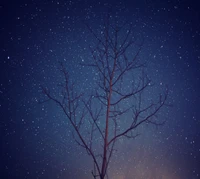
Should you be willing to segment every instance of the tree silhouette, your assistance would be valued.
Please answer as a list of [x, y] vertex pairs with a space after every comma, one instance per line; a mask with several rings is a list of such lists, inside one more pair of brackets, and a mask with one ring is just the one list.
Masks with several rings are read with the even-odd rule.
[[162, 125], [163, 121], [159, 122], [157, 118], [158, 111], [166, 104], [166, 100], [169, 92], [166, 90], [163, 95], [159, 95], [158, 100], [150, 101], [147, 92], [148, 88], [152, 87], [151, 81], [145, 72], [146, 64], [139, 57], [143, 44], [143, 40], [137, 40], [134, 35], [132, 29], [132, 24], [124, 23], [123, 25], [119, 25], [116, 20], [113, 26], [109, 17], [105, 21], [99, 34], [94, 32], [88, 24], [87, 27], [96, 40], [96, 46], [90, 47], [91, 57], [92, 55], [91, 63], [80, 64], [93, 69], [98, 76], [95, 82], [93, 91], [89, 95], [79, 92], [78, 91], [68, 72], [63, 64], [61, 64], [61, 71], [63, 74], [65, 79], [64, 84], [60, 86], [61, 94], [57, 99], [47, 88], [43, 88], [44, 93], [48, 99], [53, 101], [61, 108], [74, 129], [73, 136], [78, 145], [84, 148], [88, 154], [92, 159], [94, 163], [94, 167], [92, 173], [93, 178], [105, 179], [108, 174], [108, 167], [115, 149], [117, 141], [121, 138], [134, 138], [138, 136], [136, 128], [144, 124]]

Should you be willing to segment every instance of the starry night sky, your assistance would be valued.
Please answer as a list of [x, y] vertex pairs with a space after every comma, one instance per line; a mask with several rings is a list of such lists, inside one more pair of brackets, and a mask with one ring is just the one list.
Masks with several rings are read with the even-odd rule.
[[144, 38], [144, 45], [141, 52], [140, 57], [148, 62], [147, 72], [155, 84], [154, 90], [150, 91], [149, 95], [154, 96], [162, 89], [164, 85], [168, 85], [169, 91], [169, 97], [168, 101], [174, 107], [165, 107], [159, 114], [159, 118], [166, 120], [166, 124], [158, 128], [147, 126], [140, 129], [141, 135], [133, 140], [121, 140], [118, 144], [118, 150], [113, 157], [113, 161], [109, 173], [111, 179], [200, 179], [200, 119], [200, 14], [197, 1], [175, 0], [146, 0], [124, 1], [70, 0], [34, 0], [22, 1], [5, 1], [0, 3], [0, 40], [0, 140], [1, 144], [0, 161], [0, 178], [53, 179], [57, 178], [66, 179], [86, 179], [91, 178], [92, 162], [84, 150], [74, 142], [71, 132], [72, 128], [61, 110], [52, 102], [39, 104], [39, 101], [45, 99], [40, 86], [46, 86], [56, 93], [58, 83], [62, 82], [63, 77], [59, 70], [59, 62], [65, 63], [72, 79], [87, 92], [94, 87], [95, 76], [94, 72], [79, 63], [91, 61], [89, 45], [95, 43], [93, 37], [84, 24], [88, 23], [97, 33], [102, 25], [103, 18], [107, 13], [123, 22], [127, 20], [134, 25], [134, 35]]

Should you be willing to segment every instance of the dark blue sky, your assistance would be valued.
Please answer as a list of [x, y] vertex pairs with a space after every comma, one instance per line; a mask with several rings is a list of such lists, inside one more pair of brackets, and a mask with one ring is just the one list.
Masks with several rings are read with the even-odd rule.
[[134, 24], [134, 34], [138, 37], [143, 37], [145, 41], [140, 57], [148, 62], [147, 72], [155, 84], [153, 90], [149, 92], [150, 96], [156, 96], [166, 83], [169, 88], [169, 103], [173, 104], [173, 107], [163, 109], [159, 114], [159, 118], [166, 119], [166, 124], [158, 129], [148, 126], [140, 129], [141, 136], [133, 140], [123, 140], [118, 143], [118, 152], [113, 157], [112, 167], [109, 171], [110, 179], [200, 179], [200, 95], [200, 15], [198, 1], [172, 0], [109, 1], [75, 0], [68, 1], [60, 0], [29, 0], [27, 1], [5, 1], [0, 3], [0, 17], [1, 21], [0, 30], [0, 57], [0, 125], [1, 149], [0, 156], [1, 170], [0, 178], [15, 178], [42, 179], [46, 178], [53, 179], [57, 178], [66, 179], [85, 179], [92, 178], [91, 173], [92, 166], [91, 161], [84, 150], [75, 143], [71, 135], [72, 128], [59, 108], [53, 103], [38, 104], [38, 101], [44, 99], [40, 86], [47, 86], [56, 93], [56, 85], [63, 79], [58, 69], [60, 61], [65, 63], [71, 75], [72, 79], [78, 83], [79, 87], [88, 92], [93, 88], [94, 75], [88, 68], [78, 65], [84, 61], [91, 61], [91, 55], [88, 46], [94, 43], [94, 39], [84, 24], [88, 23], [97, 33], [104, 17], [109, 12], [112, 17], [117, 17], [122, 22], [127, 21]]

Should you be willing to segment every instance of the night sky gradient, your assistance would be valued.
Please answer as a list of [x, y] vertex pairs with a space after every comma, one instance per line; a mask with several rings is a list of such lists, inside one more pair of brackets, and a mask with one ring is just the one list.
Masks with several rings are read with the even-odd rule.
[[169, 95], [168, 102], [173, 106], [164, 108], [159, 113], [158, 118], [166, 121], [165, 125], [158, 128], [154, 126], [145, 125], [139, 129], [141, 135], [134, 139], [118, 141], [118, 149], [113, 158], [109, 171], [109, 179], [200, 179], [200, 14], [198, 0], [136, 0], [124, 1], [114, 0], [110, 1], [84, 0], [44, 0], [8, 1], [0, 2], [0, 40], [0, 119], [0, 178], [41, 179], [87, 179], [92, 178], [91, 172], [93, 165], [91, 159], [83, 149], [74, 142], [71, 132], [72, 128], [60, 108], [52, 102], [38, 103], [46, 98], [42, 93], [41, 86], [47, 87], [55, 94], [58, 90], [57, 84], [63, 81], [63, 77], [59, 69], [59, 62], [63, 62], [69, 71], [72, 80], [76, 81], [78, 88], [83, 90], [87, 93], [94, 88], [93, 83], [96, 79], [94, 71], [87, 67], [79, 64], [85, 62], [90, 62], [91, 56], [89, 45], [95, 44], [95, 39], [84, 24], [88, 23], [95, 32], [100, 33], [100, 27], [106, 14], [109, 12], [111, 19], [117, 19], [122, 22], [126, 20], [134, 25], [134, 33], [137, 38], [144, 38], [144, 45], [139, 57], [148, 63], [147, 72], [154, 83], [153, 89], [149, 91], [150, 99], [159, 94], [167, 85], [169, 89]]

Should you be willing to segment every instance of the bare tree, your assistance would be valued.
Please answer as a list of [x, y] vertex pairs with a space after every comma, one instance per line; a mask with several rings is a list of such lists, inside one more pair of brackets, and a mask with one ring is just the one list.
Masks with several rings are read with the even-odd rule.
[[93, 178], [105, 179], [108, 174], [108, 167], [115, 149], [117, 141], [121, 138], [134, 138], [138, 136], [136, 128], [144, 124], [152, 124], [157, 126], [163, 124], [163, 121], [159, 122], [157, 118], [157, 114], [162, 107], [166, 104], [166, 100], [168, 95], [168, 91], [164, 92], [164, 95], [159, 95], [157, 100], [151, 101], [146, 93], [151, 86], [151, 82], [145, 72], [146, 63], [142, 62], [139, 56], [143, 45], [143, 40], [137, 40], [134, 35], [132, 29], [132, 24], [128, 24], [126, 23], [120, 26], [116, 21], [113, 26], [108, 17], [104, 22], [104, 23], [100, 33], [95, 33], [91, 27], [87, 26], [89, 30], [96, 40], [96, 46], [90, 47], [91, 54], [92, 58], [90, 63], [80, 64], [93, 68], [98, 76], [95, 81], [94, 88], [90, 95], [78, 92], [75, 88], [75, 85], [70, 78], [69, 74], [63, 64], [61, 64], [61, 72], [64, 74], [65, 80], [61, 88], [61, 95], [58, 97], [53, 96], [48, 89], [43, 88], [44, 93], [48, 99], [53, 101], [61, 108], [74, 129], [73, 134], [74, 139], [77, 143], [79, 145], [85, 149], [94, 162], [94, 168], [92, 171]]

